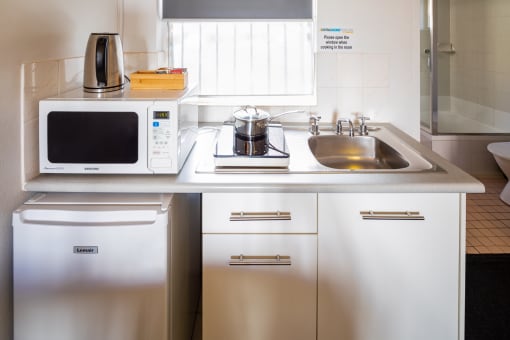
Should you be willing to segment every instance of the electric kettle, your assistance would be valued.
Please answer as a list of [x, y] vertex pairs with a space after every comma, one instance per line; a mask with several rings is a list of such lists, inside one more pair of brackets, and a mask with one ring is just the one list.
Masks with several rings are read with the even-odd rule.
[[120, 90], [125, 86], [125, 82], [123, 56], [122, 44], [118, 33], [91, 33], [88, 40], [85, 56], [84, 73], [84, 82], [83, 86], [85, 92], [92, 92], [99, 93]]

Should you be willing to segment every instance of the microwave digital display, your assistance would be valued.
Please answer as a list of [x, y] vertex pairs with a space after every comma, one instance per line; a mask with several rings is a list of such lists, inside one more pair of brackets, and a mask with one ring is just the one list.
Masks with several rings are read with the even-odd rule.
[[53, 163], [84, 163], [113, 164], [136, 163], [138, 159], [139, 132], [138, 115], [134, 112], [100, 112], [52, 111], [47, 116], [47, 140], [48, 160]]
[[168, 111], [153, 111], [153, 119], [170, 119], [170, 112]]

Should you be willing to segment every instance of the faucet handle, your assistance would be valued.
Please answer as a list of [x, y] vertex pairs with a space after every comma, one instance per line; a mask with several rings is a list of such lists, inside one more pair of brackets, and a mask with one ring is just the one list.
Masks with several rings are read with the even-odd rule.
[[359, 126], [359, 131], [360, 135], [368, 135], [368, 129], [366, 124], [366, 120], [370, 120], [370, 118], [362, 115], [360, 118], [361, 122], [361, 123]]
[[318, 115], [311, 114], [309, 120], [310, 125], [309, 130], [309, 132], [313, 135], [319, 135], [320, 133], [318, 121], [319, 122], [322, 116]]

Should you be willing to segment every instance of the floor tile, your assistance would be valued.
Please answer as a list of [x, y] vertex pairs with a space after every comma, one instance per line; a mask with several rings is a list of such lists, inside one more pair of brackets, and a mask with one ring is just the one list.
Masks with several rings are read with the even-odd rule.
[[510, 253], [510, 207], [499, 199], [499, 194], [508, 181], [502, 176], [498, 178], [478, 178], [485, 185], [486, 193], [471, 194], [467, 194], [466, 207], [467, 205], [466, 220], [466, 253], [473, 254], [494, 253], [492, 254]]

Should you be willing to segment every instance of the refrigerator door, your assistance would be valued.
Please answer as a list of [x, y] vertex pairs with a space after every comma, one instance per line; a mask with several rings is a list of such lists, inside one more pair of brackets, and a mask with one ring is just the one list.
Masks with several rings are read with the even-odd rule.
[[144, 339], [159, 340], [167, 339], [167, 310], [166, 306], [168, 213], [156, 205], [112, 205], [107, 202], [98, 205], [88, 204], [77, 205], [69, 204], [60, 205], [56, 200], [53, 204], [37, 206], [25, 205], [13, 213], [14, 281], [14, 340], [65, 340], [114, 339], [133, 340]]

